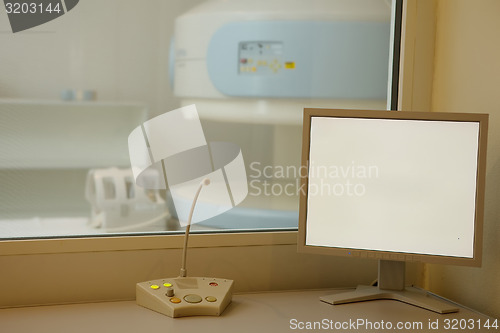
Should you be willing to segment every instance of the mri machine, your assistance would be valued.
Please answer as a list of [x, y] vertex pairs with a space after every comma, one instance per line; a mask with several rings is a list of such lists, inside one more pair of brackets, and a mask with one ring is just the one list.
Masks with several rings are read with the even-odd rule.
[[[302, 111], [304, 107], [325, 107], [387, 109], [387, 105], [391, 25], [391, 2], [384, 0], [280, 0], [266, 1], [216, 0], [205, 2], [178, 17], [175, 22], [175, 32], [171, 43], [169, 65], [170, 82], [182, 105], [196, 104], [200, 116], [206, 123], [209, 138], [211, 129], [216, 138], [238, 143], [243, 149], [249, 182], [287, 185], [296, 182], [292, 175], [279, 179], [258, 179], [251, 166], [300, 166]], [[252, 196], [252, 185], [248, 196], [242, 205], [224, 214], [201, 223], [208, 227], [228, 229], [277, 228], [292, 228], [298, 225], [297, 196], [280, 195]]]

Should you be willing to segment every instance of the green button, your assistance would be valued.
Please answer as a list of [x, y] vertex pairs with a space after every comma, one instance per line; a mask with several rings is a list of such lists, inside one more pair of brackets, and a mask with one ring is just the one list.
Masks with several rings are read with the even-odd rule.
[[203, 300], [202, 299], [199, 295], [193, 294], [189, 294], [184, 297], [184, 300], [189, 303], [199, 303]]

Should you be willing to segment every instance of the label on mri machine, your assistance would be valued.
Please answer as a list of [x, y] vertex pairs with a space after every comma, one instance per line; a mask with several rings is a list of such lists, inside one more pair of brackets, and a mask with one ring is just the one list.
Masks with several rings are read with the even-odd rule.
[[279, 42], [239, 42], [239, 75], [266, 75], [275, 74], [284, 69], [291, 69], [285, 66], [283, 58], [283, 43]]

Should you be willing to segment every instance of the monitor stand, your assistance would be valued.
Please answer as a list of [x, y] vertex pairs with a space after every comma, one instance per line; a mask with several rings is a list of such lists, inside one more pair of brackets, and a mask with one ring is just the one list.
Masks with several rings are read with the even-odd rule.
[[426, 292], [416, 288], [409, 287], [405, 288], [405, 262], [399, 261], [379, 260], [378, 287], [366, 286], [358, 286], [355, 291], [319, 297], [321, 301], [334, 305], [375, 300], [396, 300], [442, 314], [456, 312], [460, 310], [454, 305], [433, 297]]

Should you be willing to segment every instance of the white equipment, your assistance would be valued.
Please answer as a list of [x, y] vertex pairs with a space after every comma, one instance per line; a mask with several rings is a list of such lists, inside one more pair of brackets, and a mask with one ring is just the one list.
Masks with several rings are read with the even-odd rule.
[[[160, 196], [158, 190], [144, 189], [140, 187], [136, 186], [131, 169], [119, 169], [114, 167], [105, 169], [91, 169], [87, 176], [85, 196], [91, 205], [91, 215], [89, 225], [95, 228], [101, 228], [107, 232], [143, 231], [152, 230], [165, 230], [166, 226], [166, 222], [170, 216], [168, 212], [165, 200]], [[145, 178], [149, 182], [154, 183], [158, 181], [158, 176], [152, 169]]]
[[162, 279], [137, 283], [136, 286], [136, 300], [137, 304], [152, 310], [174, 318], [178, 317], [204, 315], [210, 315], [219, 316], [229, 304], [232, 298], [233, 280], [225, 279], [201, 277], [187, 277], [186, 261], [187, 257], [188, 239], [194, 210], [200, 193], [203, 187], [210, 184], [209, 178], [204, 178], [199, 185], [192, 202], [185, 233], [182, 262], [179, 277]]
[[149, 281], [136, 284], [136, 303], [142, 306], [173, 318], [189, 316], [208, 315], [219, 316], [231, 302], [232, 296], [233, 280], [201, 277], [178, 277]]
[[378, 101], [381, 108], [385, 108], [387, 94], [390, 39], [391, 2], [386, 0], [256, 0], [251, 3], [239, 0], [229, 1], [216, 0], [203, 3], [177, 18], [175, 24], [175, 36], [172, 42], [170, 60], [170, 74], [175, 94], [181, 98], [184, 105], [195, 103], [211, 118], [229, 119], [227, 114], [221, 115], [226, 110], [235, 113], [248, 112], [252, 121], [259, 122], [263, 113], [279, 113], [282, 108], [290, 109], [290, 98], [304, 106], [305, 101], [317, 100], [354, 101]]

